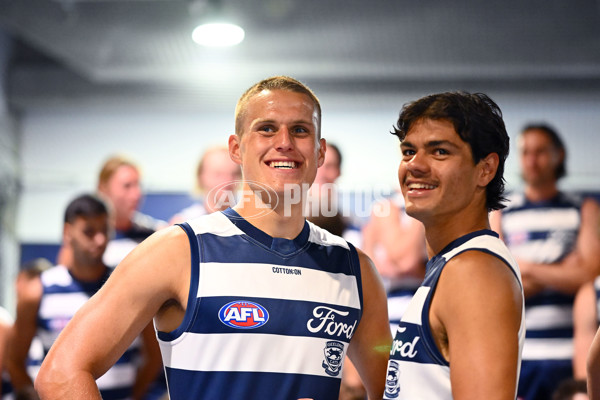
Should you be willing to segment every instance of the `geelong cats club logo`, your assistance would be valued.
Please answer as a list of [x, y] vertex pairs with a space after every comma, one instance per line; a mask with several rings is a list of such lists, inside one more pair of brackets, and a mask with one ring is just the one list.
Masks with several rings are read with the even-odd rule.
[[230, 327], [240, 329], [254, 329], [266, 324], [269, 318], [268, 312], [266, 308], [257, 303], [247, 301], [237, 300], [224, 305], [219, 311], [219, 318], [222, 323]]
[[399, 364], [393, 360], [389, 360], [386, 379], [385, 396], [392, 399], [398, 397], [400, 390], [399, 379], [400, 375]]
[[340, 342], [334, 341], [327, 341], [326, 346], [324, 350], [324, 361], [322, 362], [322, 366], [327, 374], [331, 376], [338, 376], [341, 370], [343, 358], [344, 358], [344, 344]]

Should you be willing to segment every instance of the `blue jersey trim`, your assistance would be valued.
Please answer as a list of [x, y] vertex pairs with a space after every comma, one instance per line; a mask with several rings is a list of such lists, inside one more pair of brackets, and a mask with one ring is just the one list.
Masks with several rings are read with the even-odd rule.
[[197, 294], [199, 282], [199, 270], [200, 263], [199, 256], [200, 252], [198, 243], [199, 239], [186, 221], [177, 225], [183, 229], [187, 236], [190, 246], [191, 261], [190, 288], [188, 295], [188, 299], [186, 307], [186, 311], [182, 322], [175, 330], [168, 332], [157, 331], [157, 335], [160, 340], [167, 341], [171, 341], [177, 338], [186, 331], [195, 318], [196, 312]]

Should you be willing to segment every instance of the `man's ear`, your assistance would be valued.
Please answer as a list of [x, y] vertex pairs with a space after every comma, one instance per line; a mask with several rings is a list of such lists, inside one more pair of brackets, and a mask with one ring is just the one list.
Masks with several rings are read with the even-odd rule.
[[65, 222], [63, 226], [63, 244], [69, 244], [70, 246], [71, 236], [71, 224], [67, 222]]
[[323, 138], [319, 139], [319, 141], [320, 145], [318, 151], [318, 167], [320, 167], [323, 165], [325, 156], [326, 148], [326, 140]]
[[240, 165], [242, 164], [242, 161], [240, 149], [240, 138], [237, 134], [232, 134], [229, 138], [228, 143], [230, 158], [236, 163]]
[[491, 153], [479, 161], [480, 168], [480, 172], [478, 184], [483, 187], [488, 185], [495, 176], [498, 168], [499, 162], [499, 157], [497, 153]]

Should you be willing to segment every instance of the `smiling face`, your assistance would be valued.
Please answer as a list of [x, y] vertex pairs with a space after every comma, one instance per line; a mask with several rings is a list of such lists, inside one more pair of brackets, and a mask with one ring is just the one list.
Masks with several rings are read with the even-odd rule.
[[487, 211], [485, 204], [485, 187], [493, 177], [495, 171], [493, 159], [498, 157], [493, 153], [475, 165], [469, 145], [460, 138], [449, 121], [443, 120], [420, 119], [414, 123], [401, 144], [402, 158], [398, 172], [400, 185], [405, 199], [407, 213], [426, 224], [447, 221], [462, 221], [466, 215], [485, 215]]
[[325, 143], [323, 139], [319, 139], [319, 119], [315, 105], [307, 95], [285, 90], [264, 90], [248, 100], [242, 123], [242, 134], [230, 136], [229, 146], [232, 159], [242, 166], [242, 170], [245, 189], [250, 189], [253, 182], [269, 187], [277, 194], [282, 194], [286, 184], [300, 185], [313, 183], [318, 166], [323, 163]]

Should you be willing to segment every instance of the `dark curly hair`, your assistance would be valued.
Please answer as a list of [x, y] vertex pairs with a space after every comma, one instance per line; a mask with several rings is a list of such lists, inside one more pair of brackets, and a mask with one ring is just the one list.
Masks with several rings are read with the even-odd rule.
[[430, 95], [404, 105], [400, 113], [397, 124], [391, 133], [397, 136], [402, 142], [405, 138], [407, 133], [416, 122], [422, 119], [446, 120], [452, 123], [456, 132], [464, 142], [468, 143], [475, 163], [492, 153], [498, 154], [499, 158], [498, 168], [494, 177], [486, 187], [486, 206], [488, 211], [501, 209], [506, 206], [501, 203], [507, 200], [504, 196], [505, 180], [503, 176], [505, 161], [509, 152], [509, 139], [502, 116], [502, 112], [496, 103], [483, 93], [470, 93], [458, 91]]

